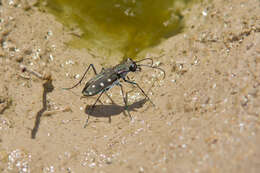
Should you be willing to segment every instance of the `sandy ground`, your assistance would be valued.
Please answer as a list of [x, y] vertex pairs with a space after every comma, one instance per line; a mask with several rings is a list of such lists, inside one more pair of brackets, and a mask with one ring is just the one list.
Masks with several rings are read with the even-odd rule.
[[[219, 0], [205, 1], [188, 9], [184, 13], [186, 20], [186, 30], [182, 33], [166, 40], [156, 47], [146, 52], [145, 56], [153, 58], [156, 63], [168, 73], [164, 81], [159, 71], [145, 69], [140, 73], [133, 74], [129, 77], [138, 82], [151, 98], [157, 107], [152, 106], [137, 89], [125, 84], [125, 90], [130, 91], [129, 96], [130, 111], [133, 117], [132, 121], [124, 114], [122, 97], [117, 86], [108, 92], [116, 104], [111, 104], [110, 100], [104, 95], [101, 99], [104, 105], [99, 103], [91, 116], [87, 127], [83, 128], [88, 112], [88, 106], [94, 102], [96, 97], [80, 99], [83, 84], [71, 91], [64, 91], [61, 87], [69, 87], [76, 83], [82, 75], [87, 66], [92, 62], [99, 72], [103, 66], [115, 65], [119, 62], [106, 62], [104, 58], [94, 58], [95, 53], [84, 50], [76, 50], [66, 46], [66, 42], [73, 38], [68, 31], [50, 15], [39, 11], [33, 6], [35, 1], [11, 1], [3, 0], [0, 9], [0, 37], [1, 41], [0, 56], [0, 172], [6, 173], [11, 172], [73, 172], [77, 173], [86, 172], [181, 172], [189, 173], [204, 172], [247, 172], [256, 173], [260, 171], [260, 90], [260, 0]], [[90, 71], [88, 78], [94, 74]], [[51, 79], [48, 76], [53, 80], [43, 80], [39, 78]]]

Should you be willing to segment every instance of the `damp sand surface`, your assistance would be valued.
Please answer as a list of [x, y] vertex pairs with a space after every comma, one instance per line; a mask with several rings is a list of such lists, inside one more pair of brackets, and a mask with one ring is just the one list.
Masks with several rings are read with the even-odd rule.
[[[92, 113], [88, 111], [89, 105], [93, 104], [96, 98], [79, 98], [84, 84], [70, 91], [63, 91], [62, 87], [70, 87], [78, 81], [89, 64], [93, 63], [99, 72], [104, 67], [118, 64], [118, 60], [107, 62], [105, 57], [97, 57], [94, 50], [79, 50], [70, 48], [65, 44], [73, 38], [72, 34], [66, 29], [51, 15], [40, 11], [34, 6], [37, 1], [11, 1], [3, 0], [0, 9], [0, 37], [1, 41], [0, 56], [0, 172], [42, 172], [46, 173], [53, 172], [178, 172], [246, 172], [257, 173], [260, 169], [260, 90], [260, 2], [256, 0], [243, 1], [239, 0], [214, 0], [196, 4], [184, 11], [186, 29], [181, 33], [168, 39], [146, 52], [145, 57], [154, 59], [155, 63], [165, 70], [168, 76], [162, 81], [162, 74], [155, 70], [144, 69], [140, 72], [128, 76], [136, 81], [147, 93], [156, 106], [152, 106], [137, 89], [123, 82], [125, 91], [129, 91], [128, 98], [132, 121], [123, 110], [124, 104], [117, 85], [108, 92], [115, 104], [104, 95]], [[88, 113], [91, 114], [88, 126], [83, 128]], [[89, 72], [86, 81], [94, 73]]]

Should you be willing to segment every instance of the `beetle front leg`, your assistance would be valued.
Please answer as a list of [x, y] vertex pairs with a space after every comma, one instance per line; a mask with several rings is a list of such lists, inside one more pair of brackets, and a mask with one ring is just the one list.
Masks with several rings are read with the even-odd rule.
[[139, 85], [139, 84], [133, 81], [128, 80], [124, 78], [123, 79], [124, 81], [128, 83], [138, 87], [147, 99], [151, 102], [154, 107], [155, 107], [155, 105], [144, 91]]

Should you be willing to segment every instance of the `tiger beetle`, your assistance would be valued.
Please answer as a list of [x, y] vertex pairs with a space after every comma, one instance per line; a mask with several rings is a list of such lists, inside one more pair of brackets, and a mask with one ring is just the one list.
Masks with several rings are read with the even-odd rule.
[[[99, 94], [99, 96], [91, 107], [93, 111], [96, 104], [99, 100], [103, 93], [105, 93], [111, 88], [116, 85], [120, 87], [123, 98], [123, 100], [125, 104], [125, 109], [128, 113], [130, 118], [131, 118], [131, 114], [129, 113], [127, 100], [127, 96], [128, 95], [124, 96], [124, 92], [122, 84], [120, 83], [120, 79], [123, 79], [123, 81], [135, 86], [142, 92], [146, 99], [147, 99], [151, 102], [153, 106], [155, 106], [154, 104], [148, 96], [144, 91], [139, 85], [139, 84], [135, 82], [130, 80], [127, 76], [128, 73], [131, 72], [141, 71], [141, 67], [147, 67], [157, 69], [162, 71], [164, 75], [163, 78], [165, 78], [165, 71], [162, 69], [158, 67], [153, 66], [153, 60], [150, 58], [142, 59], [144, 60], [135, 61], [130, 58], [129, 57], [126, 61], [111, 68], [102, 68], [101, 72], [99, 73], [98, 74], [93, 64], [89, 65], [80, 81], [73, 86], [69, 88], [65, 88], [63, 89], [69, 90], [74, 88], [78, 86], [82, 81], [86, 75], [90, 68], [92, 68], [95, 74], [95, 76], [88, 81], [82, 91], [83, 96], [93, 96]], [[143, 64], [137, 64], [139, 63], [146, 60], [150, 60], [151, 61], [151, 65]], [[84, 125], [85, 128], [88, 122], [89, 116], [89, 115], [88, 115], [85, 126]]]

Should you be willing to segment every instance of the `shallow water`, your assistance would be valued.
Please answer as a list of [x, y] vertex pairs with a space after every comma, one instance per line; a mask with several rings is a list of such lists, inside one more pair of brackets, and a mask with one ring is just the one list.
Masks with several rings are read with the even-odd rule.
[[47, 7], [58, 19], [71, 28], [80, 28], [81, 31], [80, 38], [71, 42], [74, 47], [95, 49], [98, 54], [108, 56], [114, 55], [118, 53], [121, 57], [128, 56], [134, 56], [144, 49], [157, 44], [163, 39], [179, 33], [184, 26], [183, 23], [183, 18], [180, 11], [187, 6], [191, 0], [138, 0], [114, 0], [110, 1], [104, 0], [87, 0], [83, 1], [77, 0], [72, 1], [68, 0], [47, 0]]

